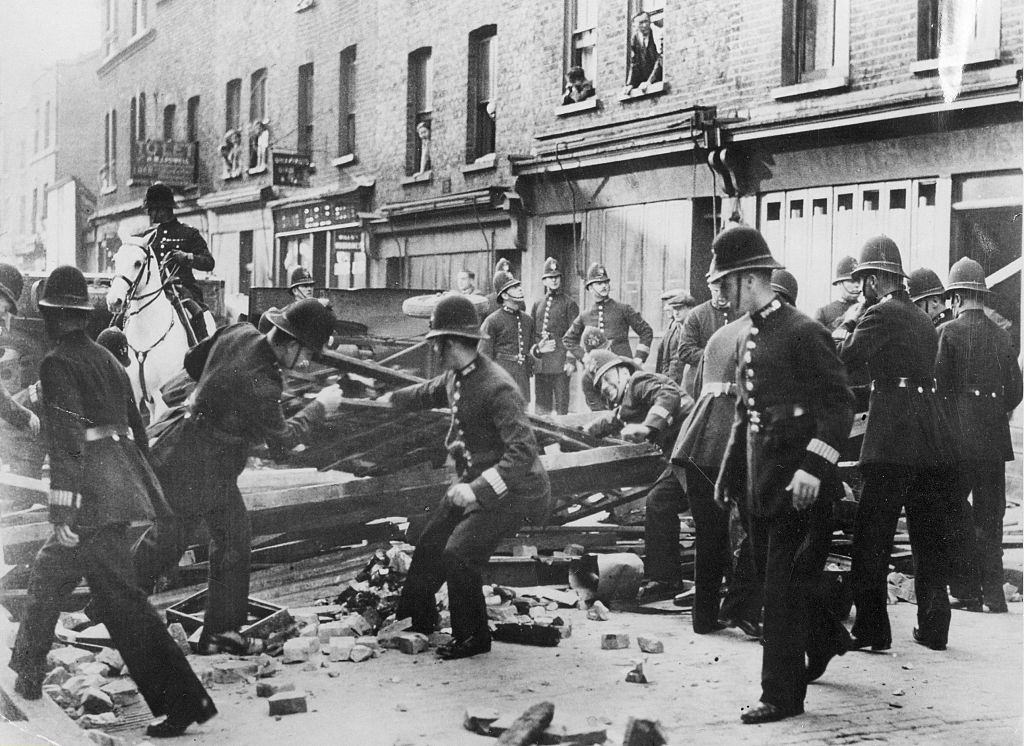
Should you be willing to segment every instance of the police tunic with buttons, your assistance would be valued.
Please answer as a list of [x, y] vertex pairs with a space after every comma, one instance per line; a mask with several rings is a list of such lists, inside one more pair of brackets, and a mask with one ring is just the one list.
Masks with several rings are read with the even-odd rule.
[[155, 234], [151, 245], [158, 260], [164, 262], [165, 256], [178, 249], [192, 255], [191, 263], [185, 264], [180, 263], [173, 259], [168, 259], [165, 272], [174, 272], [181, 285], [188, 289], [196, 301], [203, 303], [203, 296], [192, 270], [211, 271], [215, 268], [215, 261], [205, 240], [197, 229], [183, 224], [175, 218], [135, 235], [147, 238], [153, 230]]
[[720, 474], [736, 495], [745, 491], [752, 516], [769, 517], [793, 510], [791, 494], [785, 489], [799, 468], [822, 480], [820, 499], [837, 499], [843, 494], [837, 468], [840, 447], [849, 434], [853, 413], [853, 399], [847, 387], [845, 372], [825, 328], [778, 298], [752, 316], [748, 333], [740, 338], [736, 383], [738, 388], [736, 415]]
[[479, 348], [482, 353], [494, 360], [514, 378], [525, 400], [529, 400], [529, 378], [532, 374], [532, 359], [530, 351], [534, 337], [534, 319], [521, 311], [511, 311], [503, 307], [489, 315], [481, 325], [481, 332], [485, 337], [480, 343]]
[[579, 314], [578, 304], [560, 291], [546, 293], [545, 298], [534, 303], [531, 314], [536, 326], [534, 346], [547, 339], [553, 339], [555, 343], [555, 350], [548, 353], [534, 353], [537, 363], [533, 372], [543, 375], [563, 374], [563, 368], [566, 361], [567, 353], [563, 338], [574, 320]]
[[677, 384], [665, 376], [640, 370], [630, 377], [621, 403], [611, 412], [592, 423], [588, 430], [593, 435], [600, 437], [616, 433], [627, 424], [642, 424], [650, 428], [651, 434], [648, 439], [661, 447], [665, 452], [674, 442], [683, 419], [693, 405], [692, 399], [683, 393]]
[[692, 395], [694, 391], [694, 381], [696, 369], [699, 364], [705, 347], [713, 334], [718, 330], [735, 319], [735, 314], [728, 305], [716, 306], [709, 300], [693, 309], [684, 322], [681, 336], [678, 347], [677, 357], [684, 366], [690, 366], [685, 371], [683, 381], [683, 389]]
[[[577, 316], [563, 338], [563, 342], [569, 353], [576, 360], [582, 360], [585, 354], [579, 342], [585, 327], [590, 326], [597, 328], [604, 333], [609, 342], [611, 351], [618, 355], [629, 358], [637, 357], [641, 360], [647, 360], [653, 341], [653, 329], [631, 305], [619, 303], [609, 297], [585, 309]], [[631, 329], [640, 337], [635, 356], [630, 345], [628, 336]]]

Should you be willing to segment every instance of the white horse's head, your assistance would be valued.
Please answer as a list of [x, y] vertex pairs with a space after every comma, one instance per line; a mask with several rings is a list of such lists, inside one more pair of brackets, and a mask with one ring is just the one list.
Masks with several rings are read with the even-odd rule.
[[114, 256], [114, 275], [106, 297], [107, 306], [110, 311], [116, 313], [122, 310], [133, 294], [147, 286], [147, 276], [156, 270], [149, 266], [153, 256], [143, 237], [132, 236], [123, 240], [122, 244]]

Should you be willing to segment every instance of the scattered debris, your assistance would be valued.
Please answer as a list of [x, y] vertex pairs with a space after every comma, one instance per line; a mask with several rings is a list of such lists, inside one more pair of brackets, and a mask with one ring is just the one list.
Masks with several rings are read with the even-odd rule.
[[429, 648], [429, 644], [427, 636], [421, 633], [405, 631], [400, 633], [394, 638], [395, 646], [400, 652], [410, 655], [415, 655], [425, 651]]
[[96, 714], [113, 711], [113, 702], [111, 697], [98, 688], [92, 687], [84, 692], [81, 697], [81, 706], [84, 712], [88, 714]]
[[219, 684], [230, 684], [244, 682], [257, 675], [259, 668], [259, 661], [247, 660], [228, 660], [218, 662], [213, 665], [213, 682]]
[[587, 611], [587, 619], [597, 621], [606, 621], [610, 619], [610, 613], [607, 607], [599, 600], [594, 602], [592, 606]]
[[256, 690], [256, 696], [262, 698], [268, 698], [284, 692], [291, 692], [295, 690], [295, 685], [291, 682], [270, 682], [262, 681], [257, 683]]
[[61, 666], [71, 671], [75, 671], [75, 666], [94, 661], [96, 656], [88, 651], [78, 648], [70, 646], [65, 646], [51, 650], [47, 653], [46, 664], [48, 668], [53, 668], [57, 666]]
[[502, 716], [496, 710], [484, 709], [479, 710], [475, 709], [467, 709], [464, 714], [463, 725], [466, 730], [482, 735], [489, 735], [489, 729], [490, 725]]
[[1020, 590], [1017, 586], [1008, 582], [1003, 584], [1003, 591], [1006, 602], [1011, 603], [1020, 602], [1022, 598]]
[[510, 643], [549, 647], [558, 645], [563, 636], [561, 631], [562, 627], [551, 624], [541, 624], [537, 623], [527, 624], [513, 623], [515, 624], [497, 624], [492, 627], [492, 638], [497, 641]]
[[349, 659], [353, 662], [361, 662], [366, 660], [375, 656], [374, 652], [371, 648], [361, 645], [355, 645], [350, 652]]
[[537, 742], [552, 721], [554, 713], [554, 704], [549, 702], [543, 702], [532, 706], [509, 725], [507, 729], [498, 737], [497, 746], [526, 746]]
[[665, 746], [668, 742], [659, 722], [643, 719], [639, 719], [630, 717], [626, 726], [623, 746]]
[[118, 707], [122, 707], [130, 704], [138, 699], [139, 695], [138, 687], [131, 679], [125, 678], [119, 678], [103, 686], [100, 690], [110, 697], [114, 705]]
[[270, 716], [279, 716], [303, 713], [307, 712], [307, 704], [306, 693], [292, 691], [275, 694], [268, 699]]
[[648, 680], [643, 670], [645, 661], [641, 660], [642, 661], [633, 661], [633, 668], [626, 674], [625, 681], [628, 683], [647, 684]]
[[609, 633], [603, 635], [601, 641], [601, 648], [605, 650], [609, 650], [626, 649], [630, 647], [630, 639], [628, 634], [618, 633]]
[[318, 638], [299, 637], [291, 639], [286, 641], [283, 648], [283, 659], [284, 663], [300, 663], [308, 661], [310, 656], [319, 650], [319, 642]]
[[642, 652], [652, 654], [659, 654], [664, 652], [664, 646], [662, 641], [658, 639], [640, 636], [637, 639], [638, 646]]
[[85, 729], [104, 728], [113, 725], [117, 722], [117, 716], [112, 712], [105, 712], [97, 714], [85, 714], [78, 718], [77, 722], [80, 727]]

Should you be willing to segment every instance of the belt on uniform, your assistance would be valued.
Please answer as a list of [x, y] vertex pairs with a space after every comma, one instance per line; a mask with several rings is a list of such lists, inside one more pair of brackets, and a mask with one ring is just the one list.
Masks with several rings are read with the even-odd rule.
[[127, 426], [108, 425], [85, 428], [84, 435], [85, 442], [92, 442], [110, 438], [117, 442], [122, 436], [133, 440], [133, 433]]
[[749, 429], [755, 433], [770, 423], [782, 421], [803, 416], [809, 413], [809, 408], [799, 403], [773, 405], [760, 410], [748, 410], [747, 414]]
[[959, 393], [976, 397], [993, 398], [1001, 398], [1004, 394], [1004, 388], [1000, 386], [995, 388], [969, 384], [961, 389]]
[[737, 391], [737, 386], [735, 382], [713, 382], [701, 385], [701, 395], [720, 396], [731, 395], [735, 395]]
[[495, 359], [510, 362], [516, 362], [522, 364], [525, 360], [525, 355], [520, 355], [509, 353], [495, 353]]
[[892, 378], [883, 378], [871, 380], [871, 392], [883, 390], [888, 391], [894, 391], [905, 390], [909, 393], [915, 391], [920, 394], [926, 393], [935, 393], [936, 389], [936, 382], [934, 378], [921, 379], [898, 377]]

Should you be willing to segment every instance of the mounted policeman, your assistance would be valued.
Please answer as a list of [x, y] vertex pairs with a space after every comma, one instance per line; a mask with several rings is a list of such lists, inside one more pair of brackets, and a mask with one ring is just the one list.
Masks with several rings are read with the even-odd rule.
[[180, 223], [175, 216], [175, 196], [168, 186], [158, 182], [148, 188], [143, 205], [151, 220], [151, 228], [137, 235], [147, 240], [168, 277], [173, 277], [175, 285], [179, 290], [183, 307], [188, 314], [197, 340], [205, 338], [209, 332], [204, 316], [206, 309], [202, 292], [192, 270], [211, 271], [215, 268], [215, 261], [204, 238], [195, 228]]

